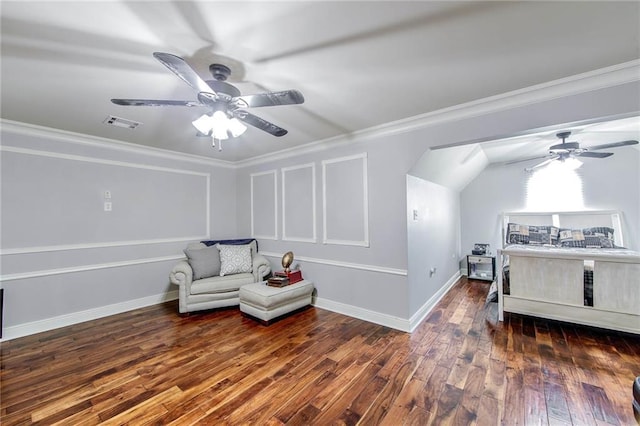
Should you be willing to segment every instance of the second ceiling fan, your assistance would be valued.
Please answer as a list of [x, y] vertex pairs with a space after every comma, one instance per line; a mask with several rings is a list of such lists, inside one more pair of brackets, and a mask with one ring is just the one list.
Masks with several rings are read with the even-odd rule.
[[531, 171], [545, 166], [555, 161], [559, 161], [563, 162], [570, 158], [582, 157], [591, 158], [604, 158], [614, 155], [610, 152], [593, 152], [613, 148], [639, 144], [638, 140], [628, 140], [592, 146], [587, 148], [581, 148], [578, 142], [566, 142], [566, 140], [571, 134], [570, 130], [555, 134], [563, 142], [549, 147], [549, 154], [543, 156], [511, 161], [504, 164], [508, 165], [523, 162], [531, 161], [537, 159], [543, 159], [545, 160], [524, 170]]

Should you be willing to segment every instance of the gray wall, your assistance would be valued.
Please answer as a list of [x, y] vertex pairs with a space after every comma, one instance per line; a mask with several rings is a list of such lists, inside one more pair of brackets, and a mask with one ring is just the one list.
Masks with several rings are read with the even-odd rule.
[[423, 304], [439, 291], [459, 271], [458, 262], [460, 255], [460, 198], [458, 192], [437, 184], [412, 176], [407, 176], [407, 205], [409, 214], [407, 227], [409, 264], [408, 272], [408, 279], [410, 291], [409, 304], [410, 312], [414, 313], [419, 311]]
[[[158, 151], [142, 150], [123, 144], [12, 123], [4, 123], [2, 131], [1, 184], [2, 218], [2, 286], [5, 291], [4, 338], [27, 334], [167, 300], [177, 296], [167, 276], [188, 242], [214, 235], [221, 237], [236, 236], [235, 171], [229, 167], [217, 167], [202, 161], [190, 161], [188, 157]], [[112, 202], [112, 211], [104, 211], [104, 202]], [[109, 190], [111, 198], [104, 197]]]

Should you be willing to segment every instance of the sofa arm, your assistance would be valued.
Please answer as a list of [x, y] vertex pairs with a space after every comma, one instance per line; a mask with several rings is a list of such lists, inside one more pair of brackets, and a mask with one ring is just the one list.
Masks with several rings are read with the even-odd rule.
[[252, 263], [253, 261], [253, 266], [252, 270], [255, 282], [263, 281], [266, 276], [271, 272], [270, 262], [262, 255], [257, 253], [253, 256]]
[[193, 271], [190, 265], [186, 260], [182, 260], [175, 265], [170, 273], [170, 282], [175, 285], [182, 286], [190, 287], [193, 279]]

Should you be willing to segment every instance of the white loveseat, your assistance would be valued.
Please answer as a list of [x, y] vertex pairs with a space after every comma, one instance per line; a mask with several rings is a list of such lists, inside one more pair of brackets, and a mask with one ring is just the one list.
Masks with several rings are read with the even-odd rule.
[[178, 262], [170, 273], [170, 282], [179, 287], [179, 312], [183, 313], [229, 306], [239, 306], [239, 290], [242, 285], [263, 281], [271, 271], [270, 265], [267, 259], [258, 252], [256, 239], [237, 239], [235, 240], [207, 241], [189, 244], [185, 252], [187, 259]]

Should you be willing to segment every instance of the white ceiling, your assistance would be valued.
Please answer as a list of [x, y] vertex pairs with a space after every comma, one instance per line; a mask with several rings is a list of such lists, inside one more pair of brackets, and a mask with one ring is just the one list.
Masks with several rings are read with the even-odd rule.
[[[434, 1], [271, 2], [155, 1], [57, 2], [9, 1], [1, 1], [1, 84], [2, 118], [224, 160], [237, 161], [349, 133], [455, 105], [638, 59], [640, 50], [640, 2]], [[196, 100], [196, 93], [151, 56], [156, 50], [182, 56], [204, 79], [210, 79], [208, 64], [219, 61], [233, 69], [231, 81], [245, 94], [298, 88], [307, 99], [303, 105], [255, 108], [251, 112], [289, 130], [289, 134], [279, 139], [252, 127], [242, 137], [226, 143], [222, 152], [212, 149], [208, 139], [196, 137], [190, 122], [206, 111], [195, 108], [124, 107], [111, 104], [110, 98], [132, 98]], [[144, 123], [134, 131], [101, 123], [109, 114]], [[484, 150], [495, 162], [508, 158], [489, 145]], [[513, 146], [518, 155], [525, 155], [525, 148]]]

